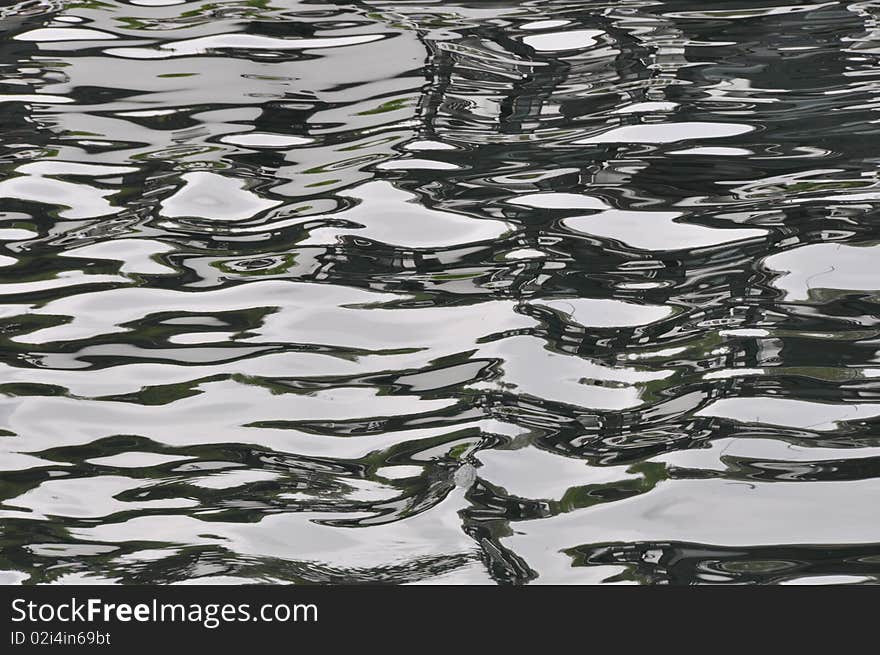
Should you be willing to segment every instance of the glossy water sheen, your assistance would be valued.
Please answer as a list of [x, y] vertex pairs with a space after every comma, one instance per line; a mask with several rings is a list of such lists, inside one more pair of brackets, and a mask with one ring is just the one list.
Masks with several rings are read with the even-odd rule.
[[283, 0], [29, 0], [0, 8], [0, 418], [0, 580], [9, 583], [377, 582], [538, 583], [862, 583], [880, 579], [880, 177], [880, 1], [726, 1], [334, 2]]

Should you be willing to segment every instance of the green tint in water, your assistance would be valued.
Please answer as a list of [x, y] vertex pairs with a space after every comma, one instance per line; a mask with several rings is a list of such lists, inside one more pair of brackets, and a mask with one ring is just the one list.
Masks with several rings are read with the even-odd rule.
[[0, 579], [5, 583], [351, 582], [719, 583], [876, 582], [880, 573], [880, 527], [875, 501], [880, 475], [880, 316], [877, 124], [880, 82], [878, 2], [725, 2], [723, 11], [690, 0], [590, 2], [170, 2], [129, 1], [8, 4], [0, 10]]

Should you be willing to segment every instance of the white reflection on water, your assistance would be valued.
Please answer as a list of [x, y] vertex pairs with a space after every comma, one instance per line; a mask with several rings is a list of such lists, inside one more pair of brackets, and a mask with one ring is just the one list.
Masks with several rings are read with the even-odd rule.
[[866, 3], [708, 8], [687, 2], [365, 3], [110, 1], [99, 4], [20, 3], [0, 8], [9, 47], [0, 58], [4, 118], [0, 218], [0, 402], [4, 582], [86, 582], [715, 583], [876, 582], [876, 531], [878, 327], [875, 264], [877, 34]]

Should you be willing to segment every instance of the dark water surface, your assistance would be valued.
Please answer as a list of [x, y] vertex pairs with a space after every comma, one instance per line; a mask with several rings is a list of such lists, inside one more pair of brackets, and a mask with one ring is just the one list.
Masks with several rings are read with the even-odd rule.
[[406, 582], [511, 583], [860, 583], [880, 580], [880, 2], [727, 1], [331, 2], [284, 0], [30, 0], [0, 8], [0, 581], [8, 583]]

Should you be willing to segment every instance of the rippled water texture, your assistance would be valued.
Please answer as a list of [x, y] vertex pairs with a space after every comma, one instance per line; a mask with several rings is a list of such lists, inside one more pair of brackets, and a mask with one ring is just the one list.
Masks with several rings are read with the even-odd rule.
[[880, 581], [880, 177], [880, 1], [789, 4], [784, 1], [333, 2], [284, 0], [30, 0], [0, 8], [0, 581], [8, 583], [390, 582], [455, 583], [858, 583]]

